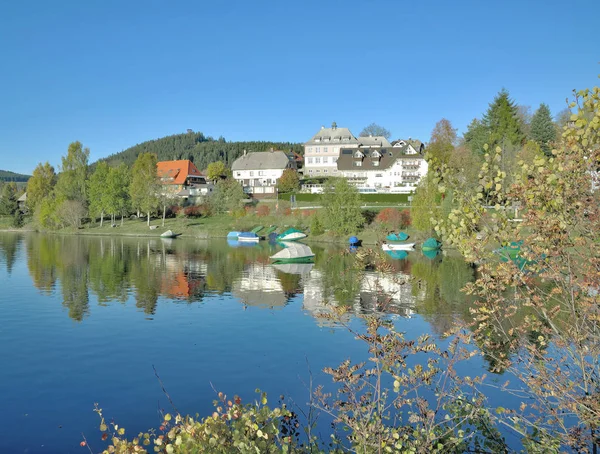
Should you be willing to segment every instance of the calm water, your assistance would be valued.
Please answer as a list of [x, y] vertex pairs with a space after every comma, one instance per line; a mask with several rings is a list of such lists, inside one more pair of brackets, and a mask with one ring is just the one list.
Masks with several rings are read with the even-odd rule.
[[[267, 245], [233, 248], [226, 241], [176, 240], [64, 236], [0, 233], [0, 428], [0, 452], [56, 453], [83, 452], [79, 444], [83, 432], [97, 451], [100, 447], [97, 416], [92, 412], [94, 401], [99, 403], [107, 417], [126, 427], [130, 434], [159, 425], [158, 408], [171, 409], [152, 370], [154, 364], [180, 412], [211, 414], [214, 389], [251, 400], [257, 387], [269, 393], [273, 402], [281, 393], [301, 406], [308, 402], [308, 378], [311, 371], [316, 382], [331, 385], [330, 377], [320, 372], [324, 366], [335, 366], [350, 356], [354, 361], [365, 357], [365, 348], [347, 330], [323, 318], [332, 304], [345, 304], [353, 308], [346, 321], [356, 329], [362, 329], [361, 313], [377, 312], [393, 318], [398, 328], [412, 338], [424, 333], [439, 335], [449, 327], [453, 317], [468, 318], [468, 305], [458, 290], [473, 277], [472, 269], [459, 259], [439, 256], [431, 260], [414, 251], [406, 260], [392, 261], [394, 272], [386, 275], [371, 273], [360, 279], [347, 269], [350, 258], [339, 250], [313, 247], [317, 257], [314, 265], [272, 266], [267, 258], [279, 248]], [[471, 374], [483, 372], [487, 365], [478, 359], [469, 365]], [[400, 286], [394, 277], [413, 276], [409, 284]]]

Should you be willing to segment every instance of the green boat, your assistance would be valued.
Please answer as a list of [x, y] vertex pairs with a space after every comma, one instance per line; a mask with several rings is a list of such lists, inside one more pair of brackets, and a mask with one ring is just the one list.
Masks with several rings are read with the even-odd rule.
[[299, 230], [292, 228], [290, 228], [281, 234], [277, 237], [277, 241], [295, 241], [306, 237], [307, 235]]
[[285, 248], [270, 257], [275, 264], [294, 263], [311, 263], [314, 259], [314, 254], [310, 247], [302, 243], [288, 242], [282, 242], [283, 247]]
[[267, 237], [277, 229], [277, 226], [271, 226], [267, 228], [267, 230], [262, 234], [266, 237]]
[[263, 228], [263, 226], [258, 226], [256, 227], [250, 231], [251, 233], [258, 234], [258, 232], [260, 232]]
[[422, 245], [422, 250], [425, 251], [434, 251], [440, 249], [441, 245], [442, 245], [441, 242], [440, 242], [433, 238], [428, 238]]

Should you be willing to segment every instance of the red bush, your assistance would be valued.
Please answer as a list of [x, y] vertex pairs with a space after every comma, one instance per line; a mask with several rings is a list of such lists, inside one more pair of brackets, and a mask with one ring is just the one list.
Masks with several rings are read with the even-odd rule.
[[405, 228], [411, 225], [411, 220], [410, 211], [405, 209], [401, 211], [395, 208], [384, 208], [376, 215], [375, 222], [382, 224], [391, 229], [401, 228]]
[[252, 205], [246, 205], [244, 208], [246, 215], [251, 215], [255, 213], [255, 207]]
[[288, 207], [286, 209], [285, 207], [283, 214], [286, 216], [290, 216], [292, 213], [292, 209]]
[[262, 204], [261, 206], [260, 204], [256, 210], [256, 212], [257, 216], [262, 217], [268, 216], [270, 214], [270, 210], [269, 206]]
[[401, 211], [400, 216], [400, 227], [403, 228], [409, 227], [412, 223], [411, 215], [409, 210], [407, 209]]
[[203, 204], [199, 205], [191, 205], [183, 208], [183, 212], [186, 217], [194, 217], [209, 216], [211, 213], [210, 206], [207, 204]]

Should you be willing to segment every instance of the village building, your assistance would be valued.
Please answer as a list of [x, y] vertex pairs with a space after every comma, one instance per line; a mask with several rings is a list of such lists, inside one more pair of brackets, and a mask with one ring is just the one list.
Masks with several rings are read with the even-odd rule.
[[180, 198], [193, 203], [197, 202], [199, 198], [209, 195], [213, 191], [214, 187], [190, 160], [175, 160], [173, 161], [161, 161], [157, 163], [157, 174], [162, 187], [162, 194], [175, 198]]
[[297, 170], [297, 165], [295, 156], [284, 152], [271, 149], [270, 151], [244, 153], [241, 157], [235, 160], [232, 165], [232, 170], [233, 178], [243, 186], [245, 192], [253, 196], [264, 197], [275, 196], [277, 192], [276, 189], [278, 180], [286, 169]]

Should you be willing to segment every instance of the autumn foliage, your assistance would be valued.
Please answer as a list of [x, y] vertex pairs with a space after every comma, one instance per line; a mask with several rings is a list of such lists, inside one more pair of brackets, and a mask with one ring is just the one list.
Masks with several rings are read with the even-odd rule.
[[381, 224], [390, 229], [405, 228], [411, 225], [411, 218], [409, 210], [401, 210], [394, 208], [383, 208], [378, 214], [374, 220], [379, 224]]

